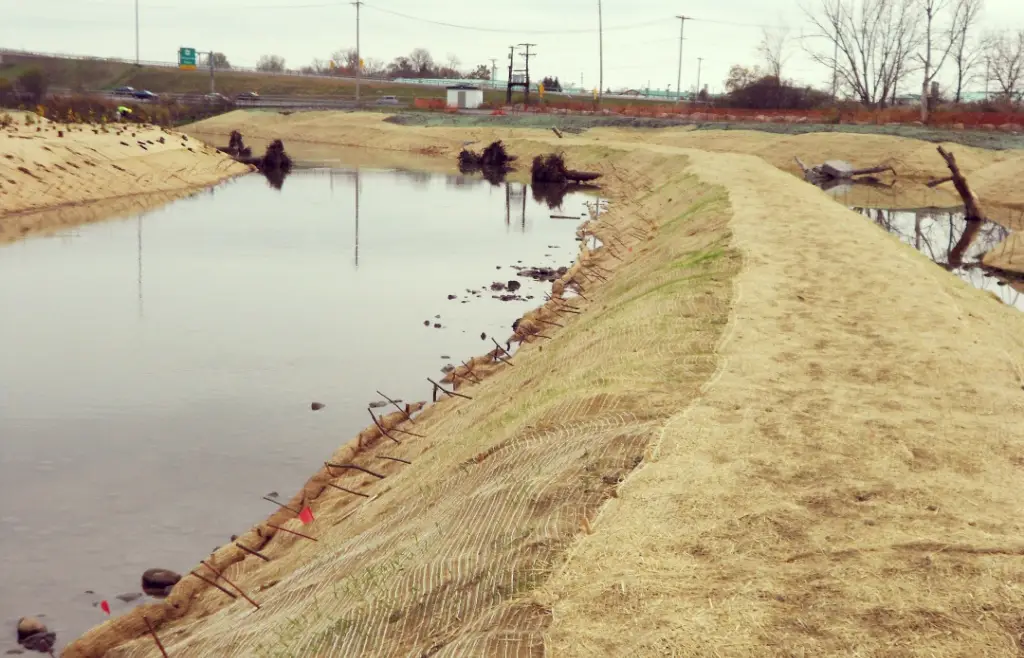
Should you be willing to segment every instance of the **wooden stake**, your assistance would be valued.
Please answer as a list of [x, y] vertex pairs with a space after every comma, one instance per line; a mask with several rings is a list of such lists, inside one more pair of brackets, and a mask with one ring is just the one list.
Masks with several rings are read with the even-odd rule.
[[241, 544], [235, 541], [235, 546], [250, 554], [255, 556], [267, 562], [270, 562], [270, 558], [255, 550]]
[[426, 380], [435, 386], [435, 394], [437, 389], [451, 397], [460, 397], [468, 400], [472, 400], [471, 397], [457, 392], [451, 391], [446, 390], [436, 382], [429, 378]]
[[491, 340], [496, 345], [497, 349], [504, 353], [507, 358], [501, 361], [510, 365], [514, 365], [511, 360], [512, 356], [508, 350], [504, 348], [492, 337]]
[[279, 506], [284, 509], [291, 511], [297, 515], [301, 513], [301, 511], [297, 510], [266, 496], [263, 497], [263, 499], [273, 503]]
[[376, 417], [371, 408], [367, 408], [374, 423], [381, 433], [388, 438], [397, 444], [402, 444], [399, 440], [391, 436], [387, 430], [383, 427]]
[[372, 471], [363, 467], [353, 464], [337, 464], [329, 462], [324, 463], [330, 468], [351, 469], [360, 471], [380, 479], [385, 479], [385, 476]]
[[378, 390], [376, 392], [382, 397], [396, 407], [406, 418], [410, 422], [415, 424], [415, 422], [411, 416], [411, 414], [398, 404], [397, 400], [393, 400]]
[[267, 523], [266, 525], [271, 528], [278, 530], [301, 537], [312, 541], [317, 542], [317, 539], [301, 533]]
[[222, 587], [218, 584], [195, 572], [196, 571], [191, 571], [189, 574], [196, 577], [213, 587], [214, 587], [227, 595], [233, 599], [238, 598], [235, 594]]
[[149, 631], [161, 653], [164, 658], [168, 658], [168, 655], [165, 649], [157, 635], [153, 626], [146, 616], [143, 614], [143, 618]]
[[477, 383], [481, 383], [481, 381], [476, 375], [472, 368], [463, 360], [461, 363], [465, 367], [467, 372]]
[[228, 579], [220, 572], [215, 569], [205, 561], [201, 561], [201, 563], [217, 575], [218, 577], [223, 579], [244, 598], [253, 605], [257, 609], [261, 608], [258, 604], [247, 595], [246, 595], [244, 591]]
[[389, 460], [406, 464], [411, 465], [412, 462], [404, 459], [383, 455], [379, 455], [376, 457], [383, 459]]
[[328, 482], [327, 485], [331, 487], [353, 495], [369, 498], [370, 496], [367, 494], [362, 493], [337, 485]]

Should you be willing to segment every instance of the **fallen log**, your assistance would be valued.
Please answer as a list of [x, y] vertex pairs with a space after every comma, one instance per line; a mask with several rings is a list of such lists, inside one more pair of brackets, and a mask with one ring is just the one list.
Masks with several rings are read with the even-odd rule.
[[937, 146], [937, 150], [946, 162], [951, 174], [951, 179], [957, 191], [964, 203], [965, 209], [965, 218], [969, 221], [985, 221], [985, 217], [966, 179], [961, 172], [958, 166], [954, 155], [946, 150], [941, 146]]

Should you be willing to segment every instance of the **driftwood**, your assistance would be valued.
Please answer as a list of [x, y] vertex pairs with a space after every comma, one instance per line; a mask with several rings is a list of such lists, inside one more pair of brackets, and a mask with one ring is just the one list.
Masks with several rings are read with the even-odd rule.
[[573, 183], [578, 183], [595, 180], [603, 175], [596, 172], [587, 172], [568, 169], [561, 154], [556, 153], [545, 156], [536, 155], [531, 166], [532, 183], [540, 183], [566, 185]]
[[966, 179], [962, 174], [956, 162], [955, 156], [951, 153], [947, 151], [940, 145], [937, 150], [946, 162], [951, 174], [951, 179], [957, 191], [964, 203], [965, 209], [965, 218], [969, 221], [982, 222], [986, 219]]
[[[846, 182], [859, 182], [857, 178], [890, 171], [895, 177], [896, 173], [892, 166], [884, 165], [857, 169], [845, 161], [833, 160], [809, 168], [798, 158], [794, 158], [804, 175], [805, 180], [819, 186], [835, 181]], [[877, 179], [870, 179], [863, 182], [877, 182]]]

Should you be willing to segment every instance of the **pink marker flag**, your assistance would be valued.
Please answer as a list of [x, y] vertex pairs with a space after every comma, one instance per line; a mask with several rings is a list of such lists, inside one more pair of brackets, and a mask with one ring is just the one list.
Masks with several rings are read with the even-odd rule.
[[313, 514], [309, 506], [303, 508], [299, 516], [300, 521], [305, 525], [313, 522], [314, 518]]
[[104, 600], [100, 602], [100, 605], [101, 609], [108, 615], [112, 614], [111, 613], [110, 607], [108, 601]]

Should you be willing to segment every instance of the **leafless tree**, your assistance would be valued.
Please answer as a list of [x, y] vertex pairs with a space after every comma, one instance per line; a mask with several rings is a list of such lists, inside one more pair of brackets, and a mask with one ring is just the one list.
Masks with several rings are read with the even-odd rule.
[[256, 66], [257, 70], [261, 71], [280, 72], [285, 71], [285, 60], [283, 57], [275, 55], [262, 55], [259, 59]]
[[459, 57], [452, 53], [447, 54], [447, 63], [448, 67], [454, 70], [458, 70], [461, 65], [461, 61]]
[[963, 0], [921, 0], [921, 6], [924, 16], [924, 31], [922, 49], [916, 56], [923, 69], [921, 92], [921, 122], [927, 122], [931, 103], [931, 86], [949, 55], [956, 40], [956, 36], [960, 31], [964, 4]]
[[807, 52], [814, 61], [834, 71], [837, 83], [865, 105], [883, 107], [893, 97], [900, 82], [913, 71], [911, 54], [916, 51], [920, 41], [920, 32], [917, 27], [916, 0], [817, 0], [818, 6], [803, 10], [815, 29], [819, 47], [808, 47]]
[[956, 88], [954, 100], [957, 104], [961, 101], [964, 86], [974, 79], [972, 72], [979, 65], [983, 58], [983, 49], [977, 40], [971, 38], [971, 32], [983, 8], [984, 0], [959, 0], [961, 7], [961, 16], [957, 31], [954, 35], [953, 48], [951, 54], [956, 70]]
[[988, 62], [989, 73], [999, 86], [1000, 92], [1010, 100], [1019, 100], [1022, 94], [1021, 86], [1024, 81], [1024, 30], [1020, 30], [1015, 33], [1003, 33], [989, 36], [986, 40], [985, 51], [985, 56]]
[[788, 27], [772, 28], [765, 27], [762, 33], [762, 38], [757, 49], [765, 64], [769, 75], [775, 76], [781, 83], [783, 66], [790, 57], [790, 31]]
[[421, 48], [416, 48], [409, 54], [409, 59], [418, 74], [424, 75], [428, 74], [434, 69], [434, 62], [432, 57], [427, 49]]

